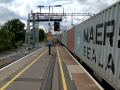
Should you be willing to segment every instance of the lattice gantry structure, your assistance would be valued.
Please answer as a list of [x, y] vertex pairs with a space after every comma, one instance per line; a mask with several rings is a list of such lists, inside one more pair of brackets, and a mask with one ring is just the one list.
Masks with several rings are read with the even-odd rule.
[[44, 20], [44, 22], [49, 21], [50, 24], [50, 21], [60, 21], [58, 22], [62, 21], [62, 19], [63, 15], [58, 13], [37, 13], [39, 12], [35, 13], [28, 14], [27, 26], [26, 35], [25, 42], [28, 48], [35, 48], [39, 47], [39, 22], [43, 22]]
[[40, 12], [35, 13], [31, 12], [32, 13], [28, 14], [27, 26], [26, 35], [25, 42], [27, 47], [30, 48], [35, 48], [39, 47], [39, 22], [49, 22], [49, 29], [48, 30], [49, 32], [51, 28], [50, 27], [51, 27], [50, 24], [51, 21], [55, 22], [58, 21], [56, 22], [61, 22], [63, 18], [64, 17], [69, 16], [73, 17], [74, 16], [94, 16], [90, 13], [63, 13], [65, 12], [61, 13], [49, 13], [51, 12], [47, 13], [40, 13], [42, 12], [38, 13]]
[[30, 14], [28, 14], [27, 27], [26, 33], [25, 42], [28, 48], [35, 48], [39, 47], [39, 22], [34, 20], [36, 19], [34, 18], [38, 17], [36, 16], [32, 13]]

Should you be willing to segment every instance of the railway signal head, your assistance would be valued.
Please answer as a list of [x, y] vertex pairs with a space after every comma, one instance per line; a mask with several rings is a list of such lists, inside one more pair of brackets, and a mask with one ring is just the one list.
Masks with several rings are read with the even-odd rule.
[[54, 21], [54, 31], [60, 31], [60, 25], [59, 21]]

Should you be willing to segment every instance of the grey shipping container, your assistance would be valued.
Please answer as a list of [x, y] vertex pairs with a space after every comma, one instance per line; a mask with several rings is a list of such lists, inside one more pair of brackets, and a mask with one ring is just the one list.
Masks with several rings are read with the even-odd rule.
[[94, 72], [110, 84], [117, 90], [119, 90], [120, 88], [120, 2], [119, 2], [115, 4], [102, 11], [89, 19], [80, 24], [76, 26], [75, 27], [75, 53], [78, 57], [82, 59], [82, 61], [86, 63]]

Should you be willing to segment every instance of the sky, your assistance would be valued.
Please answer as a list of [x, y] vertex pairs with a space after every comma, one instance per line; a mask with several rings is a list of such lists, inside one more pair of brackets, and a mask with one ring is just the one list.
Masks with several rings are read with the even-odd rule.
[[[95, 14], [106, 8], [114, 3], [118, 1], [119, 0], [0, 0], [0, 23], [4, 23], [11, 19], [16, 18], [18, 18], [25, 23], [26, 23], [28, 17], [28, 13], [32, 12], [30, 11], [32, 10], [36, 12], [40, 10], [39, 9], [37, 6], [42, 5], [46, 6], [51, 5], [51, 6], [56, 5], [62, 5], [62, 7], [56, 8], [54, 8], [54, 12], [62, 12], [62, 11], [64, 7], [64, 12], [75, 13], [93, 13]], [[70, 18], [66, 18], [62, 21], [65, 22], [63, 26], [66, 24], [70, 24], [69, 21], [70, 23]], [[48, 11], [48, 8], [43, 8], [42, 11]], [[74, 24], [76, 22], [78, 22], [78, 20], [74, 20]], [[75, 17], [74, 17], [75, 19], [77, 18]], [[45, 23], [42, 24], [45, 25]]]

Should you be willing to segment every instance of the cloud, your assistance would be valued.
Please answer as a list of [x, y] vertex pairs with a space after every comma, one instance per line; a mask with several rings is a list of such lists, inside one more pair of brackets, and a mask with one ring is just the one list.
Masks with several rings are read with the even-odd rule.
[[113, 0], [77, 0], [77, 2], [81, 5], [82, 11], [94, 13], [97, 13], [104, 9], [113, 3]]
[[[63, 6], [66, 13], [70, 12], [68, 13], [77, 12], [75, 13], [80, 12], [80, 13], [84, 12], [87, 12], [96, 13], [100, 11], [108, 6], [112, 3], [113, 3], [113, 0], [63, 0], [65, 1], [61, 0], [0, 0], [0, 21], [3, 22], [1, 21], [6, 21], [13, 18], [18, 18], [24, 21], [24, 23], [27, 19], [28, 13], [32, 12], [30, 11], [32, 10], [37, 12], [38, 11], [40, 10], [36, 7], [39, 5], [43, 5], [45, 6], [52, 5], [62, 5], [62, 7], [58, 9], [59, 8], [54, 8], [54, 11], [57, 12], [62, 12], [62, 8]], [[45, 9], [41, 9], [44, 11], [48, 11], [48, 8], [43, 8]]]
[[9, 3], [15, 1], [13, 0], [0, 0], [0, 3]]
[[18, 18], [20, 16], [16, 15], [13, 11], [11, 11], [8, 9], [0, 6], [0, 22], [4, 22], [14, 18]]
[[79, 3], [84, 4], [88, 3], [88, 0], [77, 0]]
[[21, 2], [22, 1], [24, 0], [20, 0], [20, 1], [20, 3], [18, 0], [11, 0], [11, 1], [10, 3], [6, 3], [4, 2], [10, 1], [10, 0], [6, 0], [2, 3], [0, 3], [0, 22], [5, 22], [9, 20], [14, 18], [18, 18], [22, 20], [25, 20], [26, 22], [27, 18], [28, 12], [30, 12], [31, 6], [30, 8], [29, 3], [27, 3]]

